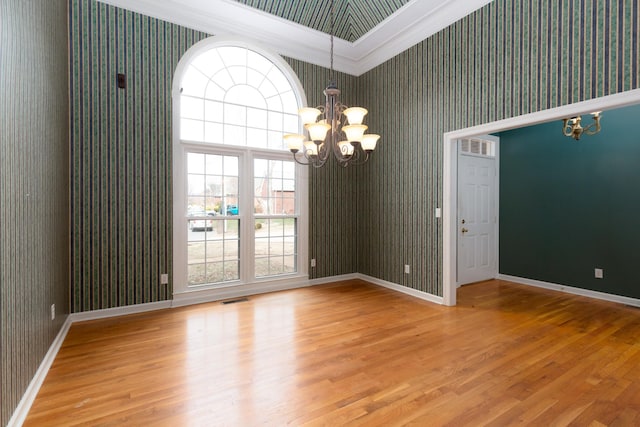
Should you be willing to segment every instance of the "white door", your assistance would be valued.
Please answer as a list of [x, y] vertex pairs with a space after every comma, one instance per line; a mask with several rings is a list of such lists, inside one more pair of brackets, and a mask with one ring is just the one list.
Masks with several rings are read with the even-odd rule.
[[458, 195], [457, 234], [458, 238], [457, 265], [457, 278], [458, 286], [479, 281], [495, 278], [497, 274], [497, 235], [498, 227], [497, 202], [498, 176], [496, 156], [499, 139], [490, 135], [478, 138], [471, 138], [459, 141], [458, 158]]

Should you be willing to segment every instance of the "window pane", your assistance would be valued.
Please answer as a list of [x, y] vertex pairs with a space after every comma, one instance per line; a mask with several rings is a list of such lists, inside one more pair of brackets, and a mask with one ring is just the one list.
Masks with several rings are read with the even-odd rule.
[[246, 125], [246, 107], [241, 106], [227, 103], [224, 107], [224, 121], [226, 124], [241, 125], [243, 126]]
[[254, 160], [254, 212], [258, 214], [269, 215], [289, 215], [295, 213], [295, 179], [290, 178], [295, 172], [295, 165], [290, 161], [282, 161], [259, 159]]
[[222, 123], [224, 118], [223, 115], [223, 102], [213, 101], [206, 100], [208, 101], [204, 101], [204, 109], [205, 113], [204, 118], [205, 120], [210, 121]]
[[217, 123], [205, 122], [205, 133], [204, 142], [212, 143], [216, 143], [223, 144], [224, 140], [223, 134], [224, 136], [223, 126], [221, 123]]
[[272, 111], [284, 111], [281, 99], [279, 95], [275, 94], [275, 95], [268, 97], [265, 98], [267, 102], [267, 108]]
[[192, 66], [190, 66], [185, 73], [181, 83], [181, 93], [184, 95], [190, 95], [198, 97], [201, 97], [209, 81], [208, 77], [204, 74]]
[[278, 68], [274, 67], [267, 73], [267, 77], [277, 89], [277, 93], [282, 93], [287, 91], [291, 89], [291, 87], [288, 81], [282, 72]]
[[181, 125], [180, 132], [182, 140], [191, 141], [203, 141], [204, 131], [204, 122], [200, 121], [182, 118], [181, 121]]
[[283, 132], [271, 131], [270, 130], [267, 134], [268, 142], [268, 147], [271, 148], [275, 149], [282, 148], [286, 149], [285, 144], [283, 138]]
[[188, 284], [194, 285], [220, 282], [239, 279], [239, 248], [240, 242], [238, 234], [239, 220], [232, 221], [212, 218], [204, 220], [189, 220], [188, 243]]
[[202, 99], [183, 95], [182, 94], [180, 104], [181, 112], [181, 116], [185, 118], [203, 120], [204, 118], [204, 105]]
[[247, 85], [249, 85], [255, 88], [258, 88], [261, 83], [264, 79], [265, 78], [263, 73], [261, 72], [259, 68], [257, 69], [250, 68], [248, 69], [247, 70]]
[[242, 85], [246, 84], [247, 80], [246, 71], [246, 65], [240, 66], [229, 66], [228, 69], [229, 73], [232, 77], [233, 80], [236, 85]]
[[229, 145], [233, 145], [246, 146], [246, 128], [243, 126], [237, 126], [226, 124], [224, 126], [224, 143]]
[[204, 74], [211, 75], [216, 72], [224, 68], [224, 64], [221, 59], [219, 54], [218, 49], [211, 49], [211, 50], [204, 52], [194, 59], [191, 63], [192, 66], [197, 69]]
[[279, 92], [275, 86], [269, 80], [265, 79], [261, 83], [258, 89], [264, 98], [267, 99], [275, 97], [279, 95]]
[[247, 125], [254, 128], [265, 129], [267, 128], [267, 114], [266, 110], [262, 109], [252, 108], [247, 108]]
[[[217, 155], [207, 154], [205, 158], [205, 169], [207, 174], [223, 174], [223, 156]], [[238, 160], [235, 156], [230, 158]]]
[[268, 132], [263, 129], [247, 128], [247, 145], [252, 146], [261, 146], [263, 147], [268, 146]]
[[204, 93], [204, 98], [211, 100], [220, 101], [224, 101], [225, 96], [226, 92], [226, 88], [222, 87], [221, 88], [221, 84], [227, 84], [227, 81], [222, 82], [218, 83], [217, 81], [213, 81], [208, 84]]
[[283, 132], [286, 133], [299, 133], [300, 131], [299, 123], [299, 119], [297, 115], [286, 114], [284, 115]]
[[262, 95], [258, 90], [253, 87], [246, 85], [237, 85], [228, 90], [225, 97], [225, 102], [239, 105], [250, 106], [262, 109], [266, 109], [267, 104]]
[[248, 51], [247, 60], [247, 66], [254, 69], [259, 70], [264, 70], [264, 72], [267, 72], [274, 66], [269, 59], [266, 58], [262, 55], [256, 52]]
[[204, 174], [205, 170], [205, 155], [201, 153], [196, 153], [190, 152], [192, 153], [188, 153], [187, 159], [188, 165], [188, 170], [190, 174]]
[[228, 176], [238, 176], [239, 172], [238, 166], [239, 164], [238, 157], [232, 156], [225, 156], [224, 159], [224, 174]]
[[269, 130], [278, 131], [282, 132], [283, 128], [284, 117], [283, 114], [275, 112], [269, 112], [268, 117], [268, 126]]
[[299, 108], [297, 107], [298, 103], [293, 91], [289, 90], [281, 95], [282, 103], [283, 107], [283, 111], [295, 111]]
[[217, 48], [221, 57], [224, 58], [224, 61], [227, 66], [242, 66], [242, 68], [245, 68], [247, 64], [247, 54], [248, 50], [244, 48], [231, 46]]
[[255, 232], [255, 239], [254, 243], [255, 249], [255, 271], [256, 277], [262, 277], [285, 273], [292, 273], [297, 271], [296, 262], [297, 253], [296, 246], [296, 222], [295, 218], [274, 218], [270, 219], [256, 219], [254, 224]]

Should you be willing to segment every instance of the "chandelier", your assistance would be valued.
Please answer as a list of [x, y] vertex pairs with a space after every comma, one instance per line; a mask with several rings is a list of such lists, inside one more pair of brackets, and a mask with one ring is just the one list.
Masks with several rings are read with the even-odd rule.
[[[325, 105], [314, 108], [301, 108], [298, 112], [304, 127], [309, 135], [291, 134], [284, 135], [284, 139], [296, 162], [305, 165], [311, 165], [317, 168], [324, 166], [331, 154], [335, 157], [339, 165], [343, 167], [365, 163], [376, 147], [377, 142], [380, 136], [375, 134], [364, 134], [368, 127], [362, 123], [368, 111], [361, 107], [348, 107], [339, 101], [340, 91], [337, 87], [333, 77], [334, 45], [334, 0], [331, 4], [330, 35], [331, 46], [330, 57], [330, 83], [323, 92], [326, 100]], [[342, 122], [345, 117], [348, 124]]]
[[593, 119], [593, 123], [583, 128], [581, 125], [581, 116], [577, 116], [572, 118], [563, 118], [563, 135], [574, 138], [575, 140], [579, 140], [582, 134], [593, 135], [597, 133], [601, 130], [600, 120], [601, 116], [601, 112], [600, 111], [592, 113]]

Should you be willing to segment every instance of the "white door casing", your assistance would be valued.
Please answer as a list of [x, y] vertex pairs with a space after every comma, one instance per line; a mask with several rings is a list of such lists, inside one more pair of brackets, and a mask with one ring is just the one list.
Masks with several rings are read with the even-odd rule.
[[449, 306], [456, 306], [457, 272], [457, 169], [457, 141], [462, 138], [467, 138], [479, 135], [494, 133], [547, 122], [555, 120], [561, 125], [561, 119], [578, 115], [588, 114], [593, 111], [599, 111], [633, 105], [640, 103], [640, 89], [634, 89], [628, 91], [536, 112], [445, 133], [443, 137], [442, 224], [443, 243], [442, 268], [442, 281], [443, 304]]
[[[498, 163], [494, 155], [498, 150], [489, 150], [488, 155], [482, 155], [472, 154], [459, 149], [458, 156], [458, 209], [457, 222], [458, 226], [457, 241], [458, 248], [457, 267], [457, 286], [480, 281], [495, 278], [497, 274], [498, 194]], [[497, 148], [498, 138], [491, 136], [484, 136], [470, 140], [464, 140], [467, 146], [471, 143], [486, 145], [493, 143]]]

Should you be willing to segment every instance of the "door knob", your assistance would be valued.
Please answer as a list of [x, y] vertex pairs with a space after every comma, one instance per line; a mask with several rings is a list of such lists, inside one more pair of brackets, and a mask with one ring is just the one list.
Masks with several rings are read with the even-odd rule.
[[464, 228], [461, 229], [462, 233], [465, 233], [469, 231], [468, 229]]

